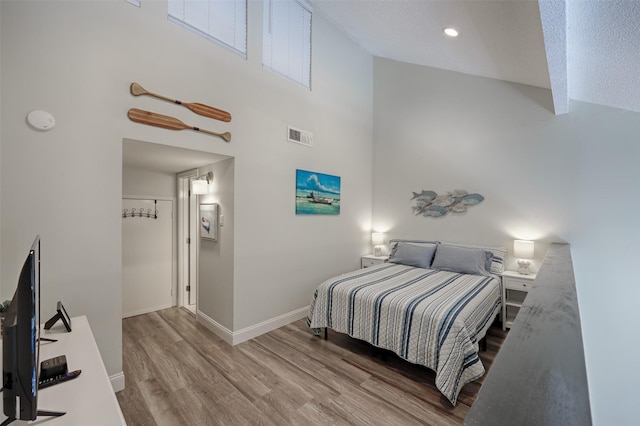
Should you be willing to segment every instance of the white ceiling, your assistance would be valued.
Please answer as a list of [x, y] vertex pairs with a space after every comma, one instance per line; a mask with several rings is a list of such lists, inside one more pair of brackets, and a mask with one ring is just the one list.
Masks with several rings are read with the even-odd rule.
[[[551, 89], [556, 114], [569, 112], [568, 98], [577, 100], [640, 112], [640, 0], [310, 0], [315, 13], [321, 13], [373, 55], [400, 61]], [[123, 165], [161, 172], [175, 173], [220, 161], [229, 157], [127, 139], [123, 147]], [[461, 34], [456, 38], [446, 37], [442, 31], [447, 26], [455, 27]]]
[[[373, 55], [400, 61], [552, 89], [556, 114], [568, 112], [568, 98], [640, 112], [640, 0], [362, 0], [310, 0], [315, 13], [321, 13]], [[450, 26], [460, 30], [459, 38], [448, 38], [441, 30]]]

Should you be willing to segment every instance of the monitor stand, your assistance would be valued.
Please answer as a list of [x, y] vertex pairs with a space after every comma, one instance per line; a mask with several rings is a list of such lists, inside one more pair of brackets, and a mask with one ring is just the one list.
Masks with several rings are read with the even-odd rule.
[[[42, 410], [38, 410], [37, 412], [37, 416], [58, 417], [62, 416], [66, 414], [65, 412], [59, 412]], [[13, 421], [18, 420], [15, 418], [7, 418], [5, 421], [0, 424], [0, 426], [6, 426], [13, 422]]]

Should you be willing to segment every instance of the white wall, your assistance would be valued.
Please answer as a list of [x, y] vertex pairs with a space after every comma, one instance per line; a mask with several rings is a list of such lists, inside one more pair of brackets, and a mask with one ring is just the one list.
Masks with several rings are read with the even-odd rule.
[[[635, 404], [637, 383], [640, 377], [633, 365], [640, 356], [640, 345], [631, 330], [640, 319], [637, 307], [640, 292], [632, 265], [638, 261], [634, 246], [640, 235], [637, 217], [640, 201], [636, 195], [640, 174], [640, 143], [640, 121], [637, 113], [572, 101], [568, 115], [553, 116], [550, 91], [542, 89], [377, 59], [374, 64], [374, 162], [373, 227], [388, 229], [388, 237], [420, 237], [462, 242], [510, 245], [514, 238], [529, 238], [545, 242], [569, 242], [572, 247], [580, 309], [594, 423], [604, 425], [637, 423]], [[412, 215], [410, 196], [424, 188], [439, 192], [460, 189], [481, 193], [486, 199], [463, 215], [435, 219]]]
[[[352, 41], [316, 13], [313, 20], [313, 58], [312, 93], [292, 86], [290, 82], [262, 70], [254, 77], [264, 79], [264, 86], [250, 85], [242, 101], [247, 103], [246, 119], [251, 123], [251, 148], [243, 151], [245, 155], [235, 157], [235, 240], [234, 331], [274, 317], [276, 313], [286, 313], [308, 305], [314, 290], [320, 282], [340, 271], [344, 272], [359, 267], [359, 255], [369, 251], [371, 214], [372, 104], [372, 57], [354, 45]], [[295, 215], [295, 168], [342, 176], [341, 216], [308, 217]], [[285, 142], [287, 123], [314, 133], [314, 149]], [[261, 17], [258, 23], [250, 16], [250, 27], [261, 28]], [[258, 4], [250, 2], [250, 12], [255, 9]]]
[[[248, 61], [166, 21], [166, 2], [144, 1], [139, 9], [123, 1], [0, 1], [2, 53], [1, 65], [1, 238], [2, 294], [11, 294], [19, 265], [36, 232], [43, 237], [43, 317], [53, 310], [55, 301], [61, 299], [74, 315], [87, 314], [109, 374], [121, 372], [121, 252], [122, 138], [149, 141], [235, 157], [234, 329], [245, 327], [307, 306], [316, 285], [326, 277], [358, 266], [358, 255], [367, 252], [371, 216], [372, 58], [318, 14], [314, 15], [312, 92], [261, 69], [262, 2], [249, 2]], [[305, 168], [343, 177], [342, 213], [337, 217], [295, 217], [295, 168]], [[131, 106], [169, 115], [205, 129], [233, 132], [232, 142], [190, 131], [170, 131], [130, 122], [125, 114]], [[146, 97], [132, 97], [127, 90], [134, 80], [150, 90], [188, 101], [206, 103], [232, 112], [233, 122], [226, 124], [196, 115], [176, 105]], [[25, 117], [32, 109], [46, 109], [56, 117], [57, 127], [46, 133], [35, 132], [25, 125]], [[311, 149], [286, 142], [287, 123], [314, 132], [315, 147]]]
[[150, 199], [156, 197], [176, 200], [177, 194], [177, 179], [175, 173], [170, 173], [158, 172], [132, 167], [124, 167], [122, 175], [122, 193], [123, 197], [145, 197]]
[[199, 168], [199, 175], [212, 171], [215, 177], [209, 187], [209, 194], [199, 196], [199, 203], [218, 203], [218, 216], [223, 218], [225, 224], [218, 228], [218, 241], [199, 239], [198, 282], [198, 311], [228, 330], [233, 331], [234, 293], [234, 191], [234, 159], [229, 159], [211, 165]]

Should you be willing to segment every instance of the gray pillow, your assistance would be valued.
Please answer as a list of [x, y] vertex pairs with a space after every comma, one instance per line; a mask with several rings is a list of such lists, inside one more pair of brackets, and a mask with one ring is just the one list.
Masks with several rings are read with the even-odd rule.
[[424, 268], [429, 268], [431, 264], [436, 248], [436, 244], [422, 244], [418, 245], [405, 242], [398, 242], [393, 253], [389, 259], [389, 262]]
[[455, 243], [444, 243], [450, 246], [481, 249], [486, 251], [490, 253], [490, 257], [487, 261], [486, 269], [490, 274], [501, 275], [504, 270], [504, 260], [508, 251], [506, 247], [491, 246], [477, 245], [459, 244]]
[[431, 268], [441, 270], [478, 275], [490, 275], [486, 268], [487, 260], [491, 258], [492, 253], [480, 248], [471, 248], [452, 246], [453, 245], [439, 244]]
[[395, 239], [391, 239], [389, 242], [390, 253], [390, 257], [393, 256], [396, 250], [399, 243], [407, 243], [411, 244], [415, 246], [426, 247], [430, 247], [439, 243], [438, 241], [424, 240]]

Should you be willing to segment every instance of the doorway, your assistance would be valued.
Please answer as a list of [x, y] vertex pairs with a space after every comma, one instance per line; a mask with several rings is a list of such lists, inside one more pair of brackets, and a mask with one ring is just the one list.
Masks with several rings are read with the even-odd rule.
[[197, 197], [191, 193], [191, 184], [198, 176], [198, 170], [194, 169], [177, 174], [178, 202], [178, 306], [183, 307], [195, 315], [197, 310], [198, 278], [198, 246], [197, 231], [198, 222]]
[[[227, 160], [231, 157], [225, 155], [188, 149], [179, 147], [132, 139], [123, 138], [122, 185], [122, 198], [159, 199], [172, 200], [174, 205], [173, 226], [173, 256], [171, 262], [172, 297], [170, 305], [184, 307], [196, 313], [199, 305], [198, 299], [202, 286], [198, 286], [198, 260], [199, 242], [197, 224], [197, 197], [189, 194], [190, 182], [197, 177], [198, 169]], [[187, 219], [191, 224], [191, 231], [187, 223]]]

